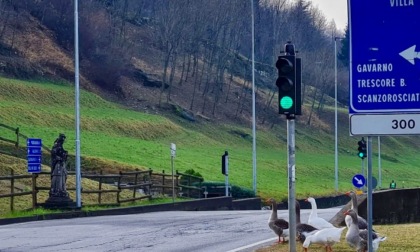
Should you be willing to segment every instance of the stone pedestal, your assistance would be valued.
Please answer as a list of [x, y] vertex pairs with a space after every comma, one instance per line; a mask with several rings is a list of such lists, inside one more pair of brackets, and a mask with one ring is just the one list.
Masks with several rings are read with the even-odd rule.
[[46, 201], [44, 204], [39, 204], [43, 207], [47, 209], [73, 209], [77, 208], [77, 205], [76, 204], [70, 197], [66, 196], [50, 196]]

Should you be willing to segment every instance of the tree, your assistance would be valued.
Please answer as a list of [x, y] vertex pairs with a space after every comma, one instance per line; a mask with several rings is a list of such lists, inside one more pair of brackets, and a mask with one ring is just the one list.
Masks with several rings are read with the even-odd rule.
[[341, 50], [338, 55], [338, 59], [341, 61], [344, 66], [348, 67], [349, 65], [350, 60], [349, 49], [349, 28], [347, 24], [345, 31], [345, 35], [341, 42], [342, 42]]

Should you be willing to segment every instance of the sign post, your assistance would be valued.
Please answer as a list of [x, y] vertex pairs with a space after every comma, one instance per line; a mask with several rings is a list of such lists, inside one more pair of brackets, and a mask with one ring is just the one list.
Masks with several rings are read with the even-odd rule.
[[27, 141], [27, 170], [30, 173], [37, 173], [41, 172], [41, 165], [42, 149], [41, 151], [42, 145], [42, 139], [34, 138], [28, 138]]
[[226, 150], [224, 155], [222, 155], [222, 174], [226, 175], [225, 176], [225, 196], [228, 197], [229, 195], [229, 159], [228, 150], [227, 152]]
[[174, 159], [176, 155], [176, 145], [175, 143], [171, 143], [170, 146], [171, 157], [171, 161], [172, 179], [172, 200], [174, 204], [175, 198], [175, 187], [174, 170]]
[[418, 27], [420, 23], [418, 16], [420, 12], [420, 4], [415, 5], [413, 0], [393, 0], [389, 1], [377, 0], [348, 0], [350, 41], [350, 104], [349, 108], [350, 126], [350, 135], [368, 135], [367, 147], [368, 163], [367, 174], [368, 251], [372, 252], [372, 160], [372, 136], [387, 135], [407, 135], [420, 134], [420, 33], [403, 27]]

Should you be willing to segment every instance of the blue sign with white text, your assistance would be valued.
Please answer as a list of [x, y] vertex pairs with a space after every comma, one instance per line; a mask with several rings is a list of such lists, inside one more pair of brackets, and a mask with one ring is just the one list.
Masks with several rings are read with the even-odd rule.
[[349, 110], [350, 114], [393, 113], [415, 113], [420, 112], [420, 34], [419, 30], [420, 24], [420, 1], [416, 0], [349, 0], [350, 58], [350, 103]]
[[34, 138], [28, 138], [27, 141], [27, 161], [28, 167], [27, 171], [32, 173], [36, 173], [41, 172], [41, 165], [42, 149], [41, 151], [42, 145], [42, 139]]
[[30, 155], [41, 155], [42, 151], [41, 152], [41, 147], [27, 147], [27, 153], [28, 157]]
[[356, 174], [356, 176], [355, 174], [352, 180], [353, 185], [358, 188], [360, 188], [364, 186], [366, 182], [366, 180], [364, 176], [360, 174]]
[[27, 146], [30, 147], [41, 147], [42, 145], [42, 139], [34, 138], [28, 138], [27, 141]]

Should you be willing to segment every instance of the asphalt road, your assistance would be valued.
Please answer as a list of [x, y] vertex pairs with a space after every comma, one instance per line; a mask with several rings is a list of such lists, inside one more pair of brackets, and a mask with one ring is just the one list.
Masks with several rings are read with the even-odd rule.
[[[267, 223], [271, 210], [257, 210], [253, 211], [186, 211], [160, 212], [113, 216], [92, 217], [68, 219], [40, 221], [0, 226], [0, 252], [50, 252], [54, 251], [103, 252], [132, 251], [187, 252], [191, 251], [210, 252], [223, 252], [252, 251], [257, 248], [273, 244], [277, 239], [273, 232], [269, 229]], [[318, 215], [329, 221], [341, 208], [331, 208], [329, 209], [318, 209]], [[302, 222], [306, 221], [310, 210], [302, 210]], [[278, 210], [279, 217], [288, 218], [288, 211]]]

